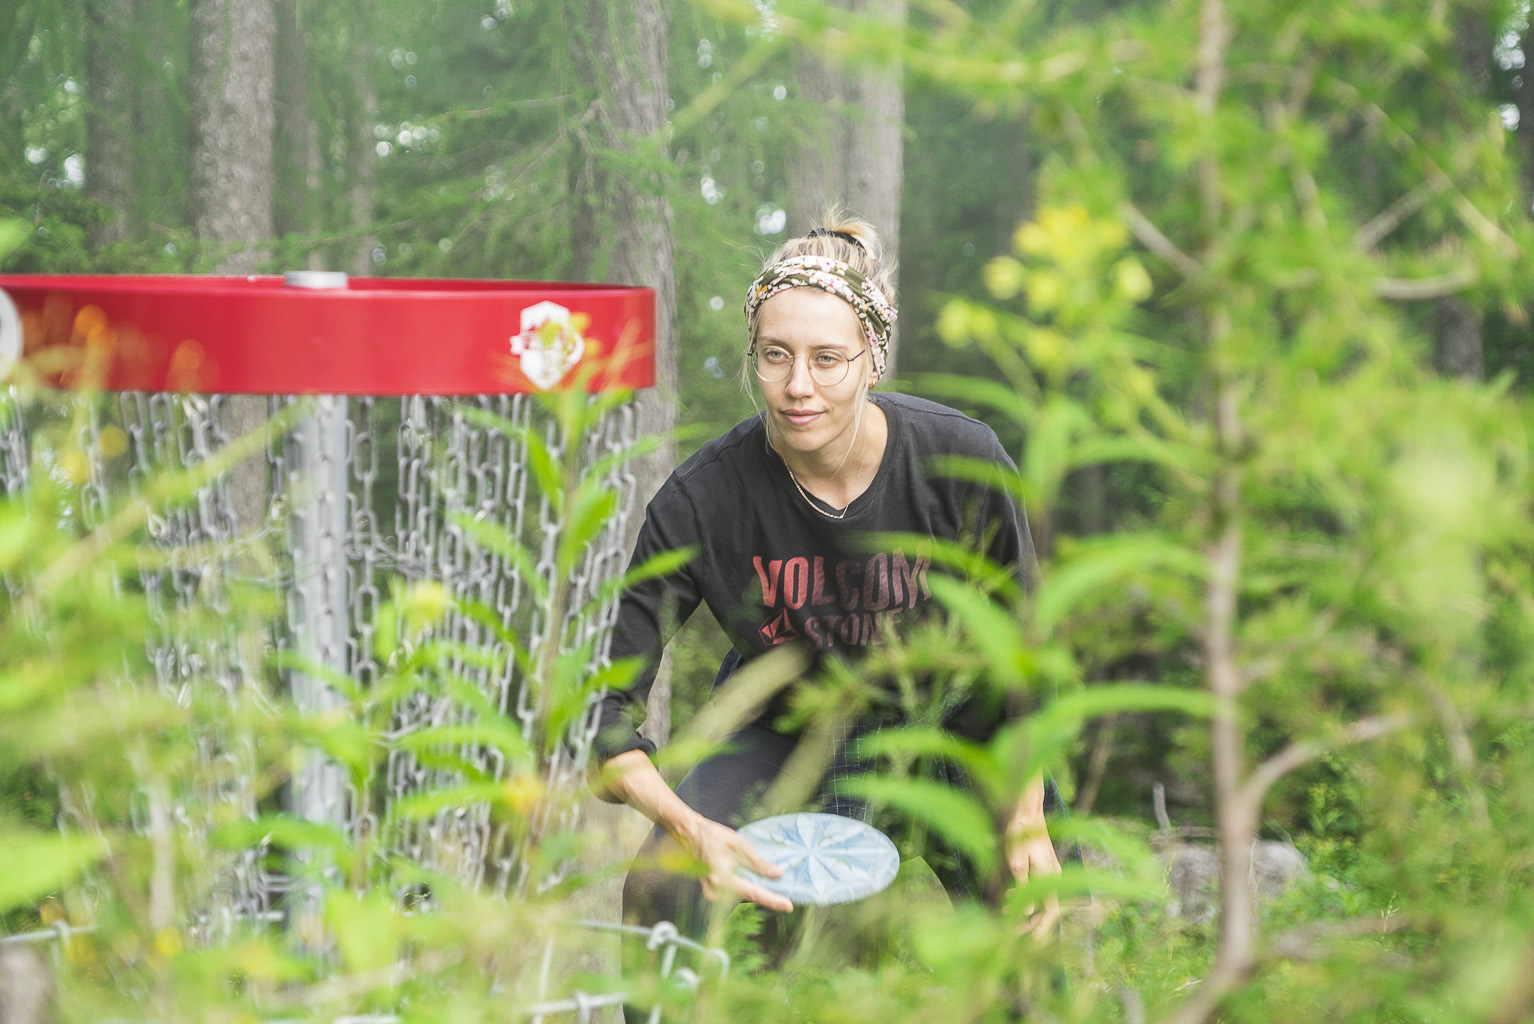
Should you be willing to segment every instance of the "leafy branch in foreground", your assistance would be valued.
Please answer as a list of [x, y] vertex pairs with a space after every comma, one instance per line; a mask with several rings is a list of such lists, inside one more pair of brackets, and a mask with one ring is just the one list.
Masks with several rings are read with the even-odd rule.
[[[68, 447], [90, 429], [34, 430], [31, 482], [0, 507], [0, 562], [12, 600], [0, 634], [9, 674], [0, 692], [0, 775], [53, 789], [45, 820], [16, 821], [10, 800], [0, 806], [0, 911], [9, 932], [72, 934], [53, 977], [61, 1020], [143, 1017], [170, 1020], [400, 1012], [494, 1014], [560, 1002], [574, 984], [608, 991], [646, 979], [576, 978], [570, 964], [600, 939], [572, 925], [586, 879], [569, 868], [587, 838], [571, 825], [583, 777], [575, 770], [594, 690], [626, 684], [634, 667], [600, 658], [600, 611], [617, 593], [609, 580], [587, 581], [592, 552], [609, 550], [619, 456], [592, 458], [584, 443], [621, 397], [561, 396], [541, 408], [553, 428], [543, 437], [521, 432], [548, 490], [533, 491], [548, 516], [515, 520], [524, 532], [457, 522], [516, 569], [535, 575], [520, 604], [458, 597], [449, 579], [377, 573], [380, 598], [347, 639], [356, 645], [352, 662], [318, 656], [309, 645], [273, 642], [307, 623], [278, 623], [284, 554], [258, 548], [287, 536], [281, 521], [252, 537], [205, 538], [179, 548], [154, 532], [153, 523], [213, 506], [208, 488], [309, 410], [302, 406], [188, 470], [144, 477], [137, 492], [103, 485], [135, 478], [119, 465], [90, 463], [72, 475]], [[108, 503], [89, 521], [77, 512], [86, 484], [105, 491]], [[93, 397], [48, 397], [42, 411], [92, 409]], [[693, 957], [655, 935], [665, 972]], [[326, 699], [306, 704], [282, 684], [299, 677]], [[164, 577], [179, 587], [172, 601], [153, 590]], [[667, 1005], [686, 1004], [671, 978]], [[663, 571], [681, 554], [630, 574]], [[87, 458], [109, 459], [95, 443]]]

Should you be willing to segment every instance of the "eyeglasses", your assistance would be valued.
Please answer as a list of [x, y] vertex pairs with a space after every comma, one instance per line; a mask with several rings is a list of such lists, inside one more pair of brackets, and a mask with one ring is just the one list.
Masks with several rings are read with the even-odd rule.
[[[821, 350], [805, 357], [812, 380], [820, 386], [827, 387], [839, 384], [847, 377], [850, 363], [865, 353], [866, 349], [851, 357], [835, 350]], [[759, 379], [768, 383], [778, 383], [790, 378], [795, 358], [793, 354], [779, 347], [768, 346], [753, 349], [747, 354], [754, 362], [755, 372]]]

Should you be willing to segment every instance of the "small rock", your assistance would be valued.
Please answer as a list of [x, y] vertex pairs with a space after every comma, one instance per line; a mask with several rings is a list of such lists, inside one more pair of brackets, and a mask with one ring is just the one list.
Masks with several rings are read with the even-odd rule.
[[1170, 856], [1167, 872], [1170, 899], [1168, 910], [1173, 916], [1203, 924], [1214, 919], [1218, 904], [1217, 882], [1221, 872], [1218, 857], [1213, 848], [1190, 845], [1177, 845], [1166, 851]]
[[1280, 896], [1294, 884], [1309, 875], [1308, 865], [1303, 855], [1291, 843], [1275, 841], [1259, 841], [1254, 843], [1252, 855], [1252, 880], [1259, 904], [1270, 901]]
[[7, 1024], [40, 1024], [53, 1018], [50, 1012], [53, 992], [52, 973], [47, 962], [34, 950], [20, 946], [0, 946], [0, 1022]]
[[[1167, 862], [1167, 878], [1170, 895], [1168, 910], [1173, 916], [1199, 923], [1211, 922], [1217, 914], [1220, 865], [1217, 852], [1213, 847], [1183, 843], [1167, 847], [1161, 855]], [[1249, 880], [1259, 906], [1277, 898], [1310, 873], [1305, 858], [1292, 844], [1276, 841], [1258, 841], [1253, 844]]]

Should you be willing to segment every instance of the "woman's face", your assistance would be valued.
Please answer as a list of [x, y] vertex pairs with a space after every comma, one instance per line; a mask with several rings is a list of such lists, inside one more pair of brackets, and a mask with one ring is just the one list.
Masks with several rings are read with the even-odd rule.
[[[789, 360], [788, 375], [780, 382], [757, 379], [780, 451], [813, 454], [825, 449], [840, 460], [852, 442], [858, 412], [865, 395], [869, 361], [860, 324], [851, 306], [839, 297], [812, 287], [798, 287], [776, 294], [763, 303], [758, 314], [755, 350], [779, 349], [779, 361]], [[817, 359], [828, 366], [837, 366], [836, 357], [851, 360], [843, 379], [829, 386], [818, 383], [811, 371]]]

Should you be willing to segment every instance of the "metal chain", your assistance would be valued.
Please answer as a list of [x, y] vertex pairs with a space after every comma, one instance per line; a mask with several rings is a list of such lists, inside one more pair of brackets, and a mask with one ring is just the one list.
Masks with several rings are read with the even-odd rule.
[[[27, 436], [20, 396], [14, 384], [0, 388], [0, 484], [6, 498], [15, 499], [21, 497], [30, 483], [31, 446]], [[9, 611], [14, 614], [18, 607], [18, 601], [25, 587], [10, 571], [0, 574], [0, 581], [9, 599]], [[28, 620], [21, 625], [29, 629], [38, 625], [35, 616], [24, 612]]]
[[[146, 591], [160, 594], [157, 622], [160, 638], [148, 652], [162, 689], [186, 704], [194, 688], [218, 688], [233, 697], [259, 678], [252, 639], [233, 615], [228, 583], [239, 576], [241, 530], [235, 514], [231, 474], [224, 474], [200, 488], [192, 503], [155, 517], [161, 529], [150, 529], [159, 558], [167, 559], [168, 570], [153, 566], [156, 556], [148, 552], [140, 574]], [[130, 452], [139, 459], [131, 474], [142, 480], [151, 474], [199, 465], [234, 439], [226, 425], [228, 410], [223, 398], [188, 395], [176, 400], [158, 395], [124, 395], [120, 405]], [[194, 741], [202, 769], [175, 798], [171, 816], [203, 863], [213, 863], [215, 854], [208, 832], [212, 818], [234, 815], [248, 819], [256, 817], [255, 755], [250, 738], [217, 728], [216, 721], [203, 723]], [[259, 846], [229, 856], [198, 931], [204, 942], [229, 934], [237, 921], [266, 919], [278, 888], [264, 872], [265, 850]], [[222, 628], [194, 621], [210, 612]]]
[[[594, 668], [606, 663], [617, 598], [592, 604], [603, 583], [621, 572], [627, 555], [621, 544], [634, 481], [620, 469], [605, 482], [621, 492], [620, 512], [587, 547], [566, 581], [567, 606], [546, 607], [518, 564], [474, 541], [465, 521], [493, 525], [530, 550], [536, 573], [552, 581], [563, 524], [549, 495], [540, 494], [517, 435], [477, 422], [466, 410], [482, 409], [540, 437], [557, 461], [564, 457], [555, 425], [533, 398], [500, 396], [458, 401], [425, 397], [402, 398], [392, 433], [393, 402], [320, 396], [309, 415], [245, 468], [269, 484], [270, 500], [253, 522], [241, 522], [232, 472], [207, 483], [188, 503], [149, 510], [140, 579], [157, 634], [146, 653], [161, 690], [183, 703], [215, 687], [235, 697], [265, 693], [264, 642], [354, 680], [365, 694], [415, 642], [441, 641], [463, 652], [494, 652], [494, 631], [461, 609], [470, 602], [488, 609], [501, 628], [519, 637], [531, 664], [537, 664], [547, 621], [559, 621], [554, 636], [562, 651], [589, 648]], [[392, 803], [472, 777], [503, 780], [513, 768], [499, 749], [455, 741], [444, 749], [461, 768], [439, 758], [420, 758], [396, 742], [427, 728], [474, 722], [475, 712], [436, 687], [402, 695], [386, 710], [389, 753], [375, 792], [353, 792], [344, 772], [316, 754], [304, 763], [291, 788], [296, 812], [359, 834], [372, 834]], [[89, 463], [79, 513], [83, 526], [102, 522], [119, 481], [140, 489], [156, 473], [198, 465], [233, 440], [231, 398], [124, 392], [115, 406], [94, 410], [78, 443]], [[491, 819], [488, 805], [454, 807], [398, 827], [385, 851], [506, 895], [557, 884], [561, 870], [532, 878], [529, 851]], [[205, 807], [216, 803], [241, 816], [255, 816], [254, 750], [231, 735], [210, 731], [195, 740], [206, 777], [177, 796], [171, 812], [199, 852], [208, 851]], [[266, 920], [296, 882], [271, 870], [264, 849], [234, 855], [199, 927], [209, 937], [227, 933], [233, 922]], [[492, 660], [452, 653], [440, 666], [517, 720], [526, 737], [538, 735], [536, 688], [504, 650]], [[378, 617], [392, 579], [405, 586], [435, 583], [452, 599], [447, 613], [421, 638], [380, 637]], [[0, 396], [0, 483], [12, 494], [28, 485], [28, 439], [14, 390]], [[279, 589], [283, 612], [270, 637], [254, 637], [239, 624], [232, 584], [253, 581]], [[578, 791], [596, 724], [590, 716], [553, 753], [545, 782], [558, 793]], [[635, 443], [636, 419], [630, 406], [611, 411], [589, 436], [576, 440], [584, 466]], [[342, 703], [318, 673], [286, 668], [279, 678], [302, 714], [323, 714]], [[546, 800], [534, 832], [574, 827], [574, 800]], [[115, 464], [103, 439], [111, 429], [123, 432], [123, 461]], [[198, 616], [222, 618], [224, 628], [186, 628]], [[279, 413], [295, 399], [276, 395], [267, 410]]]
[[30, 482], [30, 447], [27, 437], [19, 393], [13, 384], [0, 389], [0, 485], [7, 496], [20, 495]]
[[[705, 974], [723, 980], [728, 974], [732, 961], [726, 950], [706, 946], [679, 934], [674, 925], [664, 920], [650, 927], [584, 920], [569, 923], [575, 929], [621, 935], [643, 941], [645, 949], [657, 959], [656, 976], [661, 982], [674, 977], [686, 990], [696, 993]], [[575, 1014], [577, 1022], [589, 1022], [591, 1011], [606, 1007], [617, 1007], [631, 1002], [633, 997], [625, 990], [590, 993], [578, 989], [564, 998], [548, 998], [548, 973], [545, 969], [540, 979], [538, 1000], [517, 1010], [531, 1024], [542, 1024], [547, 1017]], [[73, 926], [62, 920], [46, 929], [0, 937], [0, 947], [56, 943], [65, 948], [75, 935], [95, 933], [98, 929], [94, 924]], [[402, 1024], [405, 1018], [389, 1013], [351, 1014], [332, 1018], [332, 1024]], [[658, 1002], [647, 1017], [649, 1024], [660, 1024], [662, 1007]], [[677, 962], [682, 952], [691, 956], [696, 967], [679, 966]], [[262, 919], [280, 919], [280, 913], [268, 912]], [[551, 940], [545, 947], [545, 953], [552, 953], [553, 945]], [[202, 928], [210, 931], [210, 922], [204, 920]], [[547, 968], [549, 959], [546, 955], [543, 967]]]

